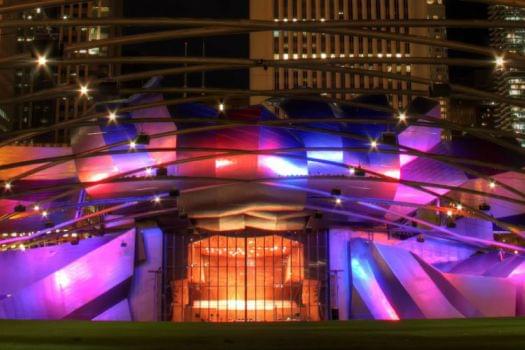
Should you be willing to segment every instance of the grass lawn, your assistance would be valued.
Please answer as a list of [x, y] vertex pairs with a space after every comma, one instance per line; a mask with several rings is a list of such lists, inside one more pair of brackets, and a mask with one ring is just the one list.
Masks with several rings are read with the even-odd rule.
[[44, 349], [179, 349], [375, 349], [489, 349], [493, 350], [508, 349], [525, 349], [525, 319], [476, 319], [472, 320], [445, 320], [386, 322], [364, 321], [314, 323], [293, 323], [203, 324], [141, 323], [95, 323], [66, 321], [56, 322], [26, 321], [0, 321], [0, 350], [23, 349], [39, 350]]

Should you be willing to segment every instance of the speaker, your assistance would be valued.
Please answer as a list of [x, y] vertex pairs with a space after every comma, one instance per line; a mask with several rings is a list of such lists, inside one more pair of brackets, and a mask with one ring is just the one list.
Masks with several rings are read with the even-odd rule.
[[142, 133], [141, 133], [136, 137], [135, 142], [138, 145], [149, 145], [150, 141], [150, 136], [146, 134]]

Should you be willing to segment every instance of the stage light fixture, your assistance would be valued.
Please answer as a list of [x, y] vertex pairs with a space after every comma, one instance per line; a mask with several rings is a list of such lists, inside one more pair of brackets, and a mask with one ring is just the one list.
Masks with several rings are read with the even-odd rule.
[[24, 205], [20, 204], [16, 206], [15, 205], [14, 211], [17, 213], [22, 213], [26, 211], [26, 207]]
[[341, 189], [335, 188], [331, 190], [331, 195], [337, 197], [342, 195], [342, 193]]
[[149, 145], [150, 141], [150, 136], [144, 133], [140, 133], [136, 138], [134, 141], [136, 145]]
[[356, 168], [355, 167], [354, 174], [355, 172], [355, 176], [359, 177], [363, 177], [367, 174], [366, 173], [360, 166]]
[[479, 208], [480, 211], [490, 211], [491, 207], [490, 205], [484, 202], [485, 203], [480, 204], [478, 208]]
[[163, 177], [168, 176], [168, 169], [164, 167], [160, 167], [156, 169], [156, 176], [159, 177]]

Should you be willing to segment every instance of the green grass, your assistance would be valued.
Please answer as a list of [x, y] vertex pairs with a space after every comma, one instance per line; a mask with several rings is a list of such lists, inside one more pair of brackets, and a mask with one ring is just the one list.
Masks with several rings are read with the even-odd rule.
[[62, 321], [58, 322], [23, 321], [0, 321], [0, 350], [23, 349], [39, 350], [44, 349], [175, 349], [179, 350], [194, 349], [389, 349], [441, 349], [489, 349], [493, 350], [508, 349], [525, 349], [525, 319], [475, 319], [473, 320], [444, 320], [387, 322], [365, 321], [310, 323], [288, 323], [208, 324], [201, 323], [187, 324], [157, 323], [97, 323]]

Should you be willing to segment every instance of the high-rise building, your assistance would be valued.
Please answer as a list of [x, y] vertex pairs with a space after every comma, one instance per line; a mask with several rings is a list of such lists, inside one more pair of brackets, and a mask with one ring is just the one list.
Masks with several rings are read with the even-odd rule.
[[[21, 28], [7, 29], [2, 38], [2, 44], [8, 49], [1, 56], [24, 54], [35, 57], [44, 56], [57, 59], [66, 58], [94, 57], [112, 55], [111, 49], [97, 48], [64, 54], [64, 48], [70, 45], [86, 41], [102, 39], [113, 35], [113, 29], [106, 27], [82, 27], [72, 26], [59, 28], [34, 26]], [[21, 66], [2, 72], [1, 84], [13, 87], [2, 92], [2, 98], [21, 96], [61, 85], [74, 84], [86, 84], [92, 79], [103, 76], [111, 76], [119, 69], [111, 65], [67, 65], [59, 64], [40, 68]], [[89, 98], [74, 96], [66, 96], [41, 101], [23, 102], [14, 105], [8, 104], [0, 107], [8, 120], [5, 122], [14, 130], [19, 130], [42, 127], [78, 117], [88, 109], [92, 102]], [[36, 8], [4, 16], [4, 19], [22, 19], [28, 21], [43, 19], [62, 19], [66, 21], [70, 19], [95, 18], [118, 16], [122, 6], [121, 0], [93, 0], [49, 8]], [[70, 136], [68, 130], [58, 130], [53, 133], [40, 136], [31, 141], [39, 143], [69, 143]], [[3, 0], [6, 5], [17, 3], [12, 0]]]
[[[14, 93], [14, 87], [13, 76], [9, 70], [1, 69], [0, 72], [0, 99], [4, 99], [12, 97]], [[9, 35], [9, 31], [4, 29], [0, 29], [0, 59], [8, 57], [12, 55], [12, 48], [14, 44], [11, 39], [14, 37]], [[9, 130], [13, 113], [13, 110], [12, 106], [8, 106], [0, 105], [0, 132], [4, 132]], [[6, 5], [4, 0], [0, 0], [0, 6]], [[0, 21], [4, 18], [0, 15]]]
[[[504, 67], [495, 72], [496, 87], [499, 93], [505, 96], [513, 98], [523, 98], [525, 95], [525, 70], [513, 67]], [[496, 28], [491, 30], [491, 43], [493, 47], [508, 52], [523, 54], [525, 53], [525, 28]], [[496, 109], [496, 118], [495, 123], [498, 128], [510, 131], [513, 130], [521, 133], [525, 133], [525, 108], [499, 104]], [[489, 14], [490, 19], [495, 20], [508, 20], [521, 21], [525, 20], [525, 9], [498, 5], [494, 5], [490, 7]], [[525, 148], [525, 140], [521, 143]]]
[[[386, 40], [369, 37], [359, 37], [318, 33], [276, 31], [251, 33], [250, 44], [250, 57], [256, 59], [297, 60], [308, 59], [348, 59], [347, 67], [368, 69], [427, 78], [437, 82], [448, 82], [448, 69], [444, 66], [435, 66], [396, 64], [352, 64], [352, 58], [386, 58], [421, 57], [442, 57], [446, 55], [446, 49], [398, 41]], [[250, 18], [256, 20], [269, 20], [279, 22], [358, 20], [383, 20], [422, 19], [440, 19], [445, 17], [445, 8], [443, 0], [256, 0], [250, 0]], [[336, 72], [320, 72], [297, 69], [254, 68], [251, 72], [251, 89], [256, 90], [283, 90], [297, 88], [348, 88], [393, 90], [390, 101], [394, 107], [405, 107], [411, 98], [401, 92], [413, 89], [425, 89], [429, 87], [409, 82], [349, 73], [343, 74]], [[373, 28], [373, 30], [422, 35], [442, 39], [446, 36], [445, 28]], [[442, 101], [443, 113], [446, 114], [446, 101]], [[351, 98], [350, 93], [343, 96], [334, 96], [340, 98]]]

